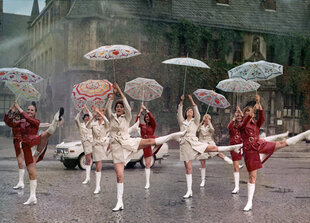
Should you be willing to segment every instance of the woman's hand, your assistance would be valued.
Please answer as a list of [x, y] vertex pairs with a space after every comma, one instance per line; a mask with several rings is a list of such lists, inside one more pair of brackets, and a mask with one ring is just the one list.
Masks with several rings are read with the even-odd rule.
[[14, 106], [21, 114], [23, 111], [17, 102], [17, 101], [14, 102]]
[[181, 97], [181, 101], [183, 102], [185, 98], [184, 93]]

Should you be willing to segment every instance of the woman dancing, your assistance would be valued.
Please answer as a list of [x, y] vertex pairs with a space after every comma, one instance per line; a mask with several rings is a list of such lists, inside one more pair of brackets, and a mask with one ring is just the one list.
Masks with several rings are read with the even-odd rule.
[[[144, 110], [147, 112], [144, 116], [144, 120], [145, 124], [139, 124], [141, 138], [147, 139], [148, 138], [155, 138], [154, 133], [156, 129], [156, 122], [154, 117], [150, 111], [142, 104], [140, 110], [140, 111], [136, 119], [136, 123], [139, 120], [141, 115]], [[145, 162], [145, 170], [146, 182], [145, 189], [149, 189], [150, 185], [150, 172], [151, 162], [151, 158], [153, 155], [152, 148], [153, 147], [149, 146], [143, 149], [143, 150]]]
[[24, 175], [25, 171], [24, 166], [24, 156], [23, 151], [21, 148], [22, 137], [20, 131], [20, 127], [14, 127], [14, 122], [19, 122], [21, 118], [21, 116], [18, 112], [14, 112], [15, 109], [13, 105], [5, 115], [4, 117], [4, 121], [8, 126], [12, 128], [13, 138], [13, 142], [17, 161], [19, 170], [19, 180], [16, 186], [13, 187], [13, 189], [23, 189], [24, 187]]
[[[91, 161], [92, 151], [92, 145], [93, 141], [92, 130], [86, 127], [86, 126], [93, 117], [86, 105], [84, 105], [78, 114], [77, 114], [75, 118], [75, 122], [80, 132], [81, 141], [83, 146], [84, 153], [86, 158], [86, 177], [82, 184], [86, 184], [90, 182]], [[82, 119], [83, 121], [81, 124], [80, 120], [80, 116], [84, 109], [85, 109], [87, 113], [83, 115]]]
[[[202, 121], [199, 125], [197, 130], [199, 134], [199, 141], [210, 145], [216, 145], [214, 141], [213, 135], [215, 130], [211, 122], [211, 117], [209, 114], [205, 114]], [[200, 187], [204, 187], [205, 185], [206, 165], [206, 159], [211, 158], [215, 156], [219, 157], [229, 164], [233, 164], [232, 160], [220, 152], [207, 152], [209, 153], [204, 153], [198, 156], [197, 159], [200, 160], [201, 166], [200, 171], [201, 169], [201, 182]]]
[[[92, 152], [93, 156], [93, 161], [96, 162], [96, 170], [95, 174], [96, 178], [96, 187], [94, 192], [92, 193], [97, 194], [101, 191], [100, 190], [101, 172], [102, 168], [102, 160], [104, 160], [107, 156], [106, 154], [107, 148], [109, 144], [109, 139], [107, 135], [107, 134], [109, 130], [109, 122], [105, 116], [105, 112], [104, 109], [97, 109], [96, 107], [94, 115], [90, 120], [87, 125], [87, 128], [89, 128], [92, 130], [93, 138], [93, 148]], [[96, 117], [97, 121], [94, 121], [94, 117]]]
[[[236, 113], [235, 111], [234, 116], [232, 120], [228, 125], [227, 127], [229, 131], [230, 139], [229, 145], [233, 145], [242, 143], [241, 133], [240, 132], [238, 126], [242, 121], [243, 114], [242, 113], [239, 107], [237, 105]], [[239, 183], [240, 179], [239, 168], [239, 162], [242, 158], [242, 156], [241, 152], [239, 153], [234, 152], [236, 151], [230, 151], [233, 162], [233, 167], [234, 171], [233, 173], [235, 186], [232, 192], [232, 194], [237, 194], [239, 191]]]
[[[124, 177], [124, 165], [130, 160], [132, 153], [149, 146], [162, 144], [170, 140], [178, 140], [180, 136], [184, 135], [186, 132], [180, 132], [174, 133], [169, 135], [156, 138], [157, 139], [151, 138], [146, 139], [140, 138], [130, 138], [128, 129], [132, 117], [131, 113], [131, 109], [126, 98], [116, 82], [114, 85], [113, 94], [110, 98], [106, 106], [107, 115], [110, 120], [110, 148], [112, 153], [113, 161], [117, 179], [117, 203], [113, 211], [118, 211], [124, 209], [123, 198], [122, 200], [124, 187], [123, 181]], [[113, 113], [111, 108], [113, 103], [114, 98], [117, 92], [121, 95], [121, 100], [117, 100], [114, 107], [115, 113]]]
[[192, 96], [188, 95], [189, 100], [191, 101], [192, 107], [188, 107], [185, 111], [185, 115], [182, 114], [183, 108], [184, 95], [181, 96], [180, 103], [178, 107], [178, 111], [177, 115], [178, 121], [181, 131], [186, 131], [186, 134], [181, 138], [180, 143], [180, 160], [183, 161], [186, 169], [187, 193], [182, 197], [186, 199], [192, 196], [192, 160], [193, 160], [205, 152], [222, 152], [234, 150], [239, 150], [242, 145], [226, 146], [222, 146], [218, 147], [214, 145], [208, 145], [210, 144], [200, 142], [196, 136], [196, 132], [198, 128], [200, 120], [200, 114], [197, 106], [193, 100]]
[[[24, 204], [26, 205], [31, 204], [37, 204], [36, 191], [37, 184], [36, 175], [36, 163], [43, 159], [44, 152], [45, 152], [49, 137], [56, 131], [57, 126], [63, 122], [62, 116], [64, 111], [62, 107], [57, 113], [56, 113], [53, 120], [48, 129], [41, 134], [42, 135], [37, 136], [38, 131], [40, 122], [36, 117], [37, 109], [35, 103], [29, 105], [26, 112], [24, 112], [17, 102], [14, 102], [14, 108], [21, 114], [22, 118], [20, 121], [13, 122], [11, 118], [8, 121], [14, 128], [19, 127], [21, 132], [22, 140], [22, 148], [24, 155], [25, 162], [29, 176], [30, 182], [30, 195], [28, 199]], [[34, 154], [33, 156], [32, 148], [34, 148]], [[36, 150], [34, 146], [37, 146]]]
[[[243, 151], [244, 159], [249, 174], [248, 191], [248, 200], [246, 205], [243, 210], [248, 211], [252, 209], [252, 202], [255, 190], [255, 185], [257, 173], [258, 169], [262, 168], [262, 164], [276, 151], [287, 146], [295, 144], [300, 141], [304, 139], [310, 139], [310, 130], [299, 134], [286, 140], [281, 141], [277, 142], [271, 142], [259, 139], [259, 130], [265, 120], [264, 113], [263, 109], [260, 103], [260, 96], [256, 94], [256, 103], [254, 107], [248, 106], [244, 108], [244, 115], [245, 117], [242, 123], [238, 127], [241, 133], [243, 144]], [[259, 115], [257, 121], [254, 120], [254, 109], [257, 110]], [[264, 156], [260, 156], [261, 153]]]

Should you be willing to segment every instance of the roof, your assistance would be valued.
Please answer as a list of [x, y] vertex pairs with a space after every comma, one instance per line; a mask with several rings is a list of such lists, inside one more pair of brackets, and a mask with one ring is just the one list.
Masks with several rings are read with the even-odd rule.
[[281, 0], [276, 0], [276, 11], [265, 10], [263, 1], [259, 0], [230, 0], [228, 5], [216, 4], [216, 0], [173, 0], [161, 1], [129, 0], [124, 1], [122, 0], [90, 0], [86, 1], [82, 0], [75, 0], [66, 18], [98, 17], [103, 18], [125, 17], [128, 18], [137, 18], [166, 21], [176, 22], [181, 19], [186, 19], [192, 22], [208, 26], [253, 32], [264, 33], [280, 33], [284, 34], [297, 33], [306, 35], [310, 35], [310, 0], [291, 0], [287, 1]]
[[66, 17], [67, 18], [74, 18], [93, 17], [102, 17], [104, 16], [104, 12], [103, 10], [104, 6], [104, 2], [99, 0], [86, 0], [88, 1], [82, 0], [74, 0], [68, 13]]
[[29, 16], [13, 14], [9, 13], [3, 13], [3, 35], [5, 38], [8, 37], [14, 37], [23, 35], [27, 34], [27, 21], [28, 21], [30, 17]]

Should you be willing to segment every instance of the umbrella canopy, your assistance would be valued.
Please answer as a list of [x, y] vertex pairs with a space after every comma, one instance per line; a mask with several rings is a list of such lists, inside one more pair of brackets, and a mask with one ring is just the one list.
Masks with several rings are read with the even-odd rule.
[[201, 89], [197, 89], [194, 93], [198, 100], [213, 107], [222, 108], [226, 108], [230, 106], [230, 104], [224, 96], [215, 92], [212, 90]]
[[102, 46], [84, 55], [84, 57], [90, 60], [108, 60], [123, 59], [139, 55], [141, 54], [138, 50], [130, 46], [124, 45], [109, 45], [105, 46]]
[[71, 96], [76, 109], [80, 111], [85, 103], [92, 111], [93, 111], [95, 107], [102, 107], [105, 105], [105, 101], [113, 92], [113, 87], [111, 83], [109, 81], [105, 80], [90, 80], [74, 85], [73, 90]]
[[18, 83], [37, 83], [43, 80], [43, 78], [30, 71], [26, 69], [16, 68], [1, 68], [0, 71], [0, 80], [5, 81], [13, 82]]
[[247, 62], [228, 71], [228, 74], [230, 78], [241, 78], [247, 80], [259, 81], [260, 80], [268, 80], [280, 75], [283, 74], [283, 66], [275, 63], [271, 63], [264, 61], [260, 61], [256, 62]]
[[216, 87], [217, 88], [226, 92], [230, 92], [243, 93], [252, 91], [256, 91], [260, 86], [260, 84], [250, 80], [247, 81], [241, 78], [230, 78], [232, 79], [227, 79], [220, 81]]
[[15, 95], [16, 97], [16, 101], [18, 98], [22, 98], [27, 101], [39, 101], [41, 95], [40, 94], [32, 85], [33, 84], [26, 83], [22, 84], [20, 83], [10, 82], [6, 82], [5, 86], [9, 88]]
[[[183, 57], [185, 58], [174, 58], [163, 61], [162, 63], [167, 64], [180, 65], [184, 66], [198, 67], [202, 68], [206, 68], [210, 69], [210, 67], [206, 64], [203, 62], [199, 60], [187, 57]], [[183, 94], [185, 94], [186, 76], [187, 67], [185, 69], [184, 81], [183, 88]]]
[[141, 54], [138, 50], [130, 46], [126, 45], [105, 45], [107, 46], [102, 46], [84, 55], [85, 58], [91, 60], [113, 60], [113, 67], [114, 81], [116, 81], [115, 69], [115, 65], [114, 60], [119, 59], [123, 59], [139, 55]]
[[160, 97], [162, 93], [163, 89], [163, 88], [155, 79], [141, 78], [140, 77], [126, 83], [124, 92], [126, 93], [131, 97], [137, 100], [145, 101], [150, 101], [152, 100]]
[[203, 62], [199, 60], [187, 57], [185, 58], [174, 58], [163, 61], [162, 63], [167, 64], [181, 65], [186, 66], [198, 67], [202, 68], [206, 68], [210, 69], [210, 67], [206, 64]]

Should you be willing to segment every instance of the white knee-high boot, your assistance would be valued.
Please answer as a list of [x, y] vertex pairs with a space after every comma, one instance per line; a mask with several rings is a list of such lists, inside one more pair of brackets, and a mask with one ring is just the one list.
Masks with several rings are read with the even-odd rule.
[[286, 132], [281, 134], [269, 136], [264, 138], [263, 139], [267, 141], [275, 141], [280, 140], [288, 136], [289, 132], [288, 131]]
[[37, 180], [30, 180], [30, 195], [28, 199], [24, 204], [24, 205], [28, 205], [33, 203], [34, 204], [38, 203], [37, 202], [36, 194]]
[[14, 189], [24, 188], [24, 177], [25, 169], [19, 169], [19, 180], [17, 185], [12, 188]]
[[86, 165], [86, 178], [82, 183], [82, 184], [86, 184], [89, 183], [90, 179], [90, 175], [91, 165]]
[[205, 185], [206, 170], [206, 168], [200, 168], [201, 174], [201, 182], [200, 187], [204, 187]]
[[255, 190], [255, 184], [248, 183], [248, 200], [246, 205], [244, 209], [242, 210], [244, 211], [248, 211], [252, 210], [252, 202]]
[[160, 136], [162, 137], [155, 138], [155, 143], [156, 145], [160, 145], [167, 142], [171, 140], [176, 140], [174, 141], [180, 140], [178, 139], [186, 134], [186, 129], [185, 131], [173, 133], [165, 136]]
[[223, 160], [229, 164], [232, 165], [233, 163], [233, 162], [229, 157], [225, 156]]
[[239, 186], [240, 176], [239, 172], [234, 172], [233, 174], [234, 176], [234, 180], [235, 186], [232, 192], [232, 194], [237, 194], [239, 191]]
[[150, 185], [150, 169], [146, 169], [145, 167], [145, 170], [146, 182], [145, 189], [149, 189]]
[[287, 139], [286, 142], [289, 145], [293, 145], [300, 141], [304, 139], [306, 139], [310, 140], [310, 130], [307, 131], [302, 133], [301, 133], [293, 137]]
[[100, 186], [101, 176], [101, 172], [95, 172], [96, 180], [96, 187], [94, 192], [92, 193], [97, 194], [100, 192]]
[[182, 197], [185, 199], [192, 197], [192, 174], [186, 174], [187, 189], [187, 193]]
[[122, 183], [117, 183], [117, 203], [114, 209], [111, 210], [115, 212], [118, 211], [119, 211], [124, 209], [123, 201], [122, 197], [123, 199], [124, 184]]
[[239, 151], [243, 144], [235, 144], [237, 145], [225, 146], [219, 146], [218, 148], [218, 152], [221, 152], [234, 151], [238, 153], [241, 151]]

